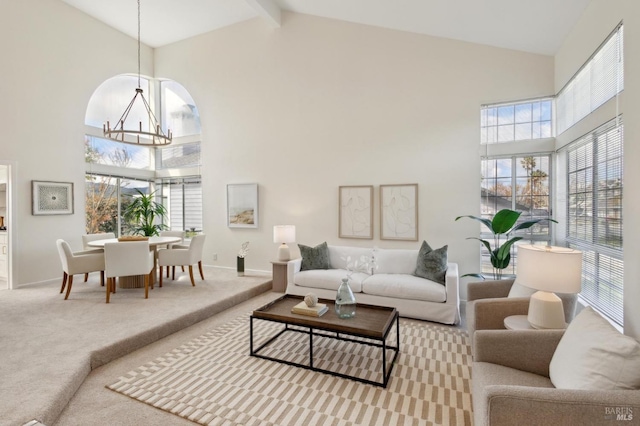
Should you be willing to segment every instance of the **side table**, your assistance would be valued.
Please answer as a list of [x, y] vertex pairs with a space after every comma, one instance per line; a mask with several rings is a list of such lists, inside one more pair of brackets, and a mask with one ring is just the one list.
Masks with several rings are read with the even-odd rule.
[[506, 329], [511, 330], [532, 330], [535, 328], [530, 325], [526, 315], [512, 315], [504, 319], [504, 325]]
[[286, 291], [287, 281], [287, 268], [288, 262], [284, 261], [272, 261], [272, 273], [273, 277], [272, 282], [272, 290], [278, 292], [284, 293]]

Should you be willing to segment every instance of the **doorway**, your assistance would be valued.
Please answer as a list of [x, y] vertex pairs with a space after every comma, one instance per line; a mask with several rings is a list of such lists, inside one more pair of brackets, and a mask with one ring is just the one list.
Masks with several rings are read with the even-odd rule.
[[11, 282], [11, 246], [10, 229], [12, 228], [11, 213], [11, 180], [11, 166], [0, 162], [0, 290], [3, 290], [12, 288]]

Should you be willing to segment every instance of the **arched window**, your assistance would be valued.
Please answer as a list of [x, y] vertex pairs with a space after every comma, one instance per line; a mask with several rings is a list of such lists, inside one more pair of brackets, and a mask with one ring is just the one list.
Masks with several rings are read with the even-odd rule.
[[[129, 227], [122, 219], [122, 212], [131, 199], [129, 195], [136, 189], [146, 193], [154, 192], [157, 200], [165, 205], [168, 213], [163, 222], [168, 230], [202, 230], [202, 206], [200, 170], [200, 117], [192, 97], [183, 86], [172, 80], [157, 81], [141, 78], [140, 84], [165, 132], [170, 128], [174, 136], [172, 144], [162, 148], [127, 144], [105, 139], [102, 134], [104, 122], [116, 123], [129, 103], [138, 84], [138, 76], [121, 75], [106, 80], [94, 92], [88, 104], [85, 117], [87, 129], [85, 139], [86, 183], [86, 233], [114, 232], [118, 235], [127, 234]], [[147, 124], [146, 113], [141, 107], [131, 112], [130, 117]], [[162, 170], [164, 175], [171, 175], [171, 180], [159, 177], [158, 170]]]

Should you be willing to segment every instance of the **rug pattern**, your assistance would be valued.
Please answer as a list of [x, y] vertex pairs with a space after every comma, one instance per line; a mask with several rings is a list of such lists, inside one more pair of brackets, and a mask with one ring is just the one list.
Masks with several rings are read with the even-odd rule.
[[[400, 318], [401, 350], [386, 389], [346, 379], [249, 356], [249, 313], [195, 339], [128, 373], [107, 388], [197, 423], [209, 425], [472, 425], [472, 408], [470, 388], [471, 352], [466, 331], [421, 321]], [[326, 338], [314, 339], [314, 361], [318, 367], [345, 372], [374, 380], [381, 380], [381, 349]], [[288, 331], [274, 342], [264, 354], [294, 361], [305, 362], [308, 352], [308, 335]], [[258, 344], [276, 333], [283, 325], [265, 321], [254, 321], [254, 333]], [[396, 342], [393, 334], [387, 342]]]

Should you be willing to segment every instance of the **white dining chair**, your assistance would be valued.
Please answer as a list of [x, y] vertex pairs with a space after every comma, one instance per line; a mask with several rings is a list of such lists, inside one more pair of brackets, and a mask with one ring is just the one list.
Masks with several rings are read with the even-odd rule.
[[[111, 239], [115, 238], [115, 234], [112, 232], [105, 233], [101, 233], [87, 234], [82, 235], [83, 249], [84, 251], [89, 252], [99, 253], [103, 254], [104, 250], [101, 248], [97, 248], [89, 246], [88, 243], [92, 241], [104, 239]], [[84, 281], [87, 282], [89, 273], [85, 273], [84, 277]]]
[[144, 275], [145, 300], [148, 296], [150, 283], [153, 280], [152, 273], [154, 266], [154, 252], [149, 250], [149, 241], [128, 241], [126, 242], [120, 242], [106, 243], [104, 247], [105, 273], [107, 280], [106, 299], [106, 303], [110, 303], [110, 296], [113, 291], [115, 294], [116, 277]]
[[[179, 248], [188, 248], [188, 246], [184, 246], [185, 231], [161, 231], [158, 236], [165, 237], [179, 237], [181, 240], [178, 242], [166, 245], [166, 248], [170, 249]], [[169, 278], [169, 268], [167, 268], [166, 277]], [[182, 269], [184, 273], [184, 266]]]
[[63, 278], [60, 293], [63, 293], [66, 287], [65, 301], [68, 299], [73, 283], [73, 276], [76, 274], [85, 274], [91, 272], [101, 272], [101, 285], [104, 285], [105, 259], [103, 253], [96, 253], [92, 251], [83, 251], [73, 252], [67, 242], [62, 239], [58, 239], [56, 243], [62, 265], [63, 273]]
[[167, 272], [170, 265], [172, 268], [172, 279], [175, 280], [175, 267], [188, 265], [190, 278], [193, 287], [195, 284], [193, 270], [193, 265], [198, 263], [199, 272], [202, 280], [204, 280], [202, 265], [202, 257], [205, 235], [201, 234], [193, 237], [188, 248], [172, 249], [163, 249], [158, 251], [158, 264], [160, 267], [160, 273], [159, 286], [162, 287], [163, 279], [163, 267], [167, 266]]

